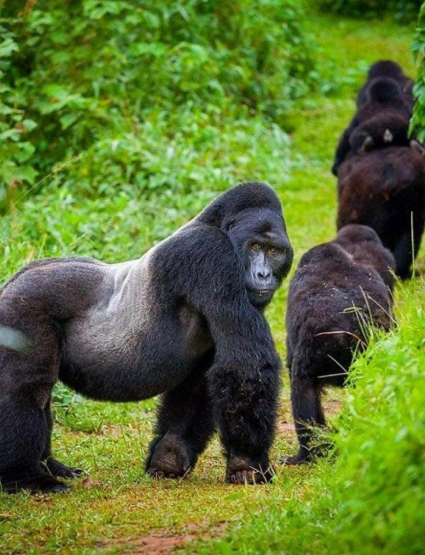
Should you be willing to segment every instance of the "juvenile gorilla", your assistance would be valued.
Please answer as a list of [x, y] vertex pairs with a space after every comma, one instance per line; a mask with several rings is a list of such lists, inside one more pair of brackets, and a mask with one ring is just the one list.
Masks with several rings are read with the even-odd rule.
[[375, 149], [393, 145], [402, 146], [410, 146], [412, 141], [408, 136], [409, 121], [404, 115], [400, 115], [396, 113], [387, 112], [385, 113], [379, 113], [375, 116], [368, 119], [353, 130], [349, 137], [349, 141], [350, 153], [355, 153], [368, 152]]
[[410, 147], [388, 147], [382, 150], [374, 150], [365, 155], [354, 155], [349, 157], [340, 168], [338, 176], [338, 203], [337, 228], [340, 229], [350, 223], [368, 225], [376, 231], [385, 247], [392, 251], [396, 262], [396, 274], [403, 279], [408, 278], [411, 274], [411, 264], [416, 257], [421, 243], [425, 220], [425, 159], [422, 147], [413, 140]]
[[287, 331], [287, 361], [290, 373], [292, 410], [300, 447], [297, 455], [280, 460], [285, 464], [300, 464], [309, 461], [314, 453], [311, 442], [314, 425], [325, 426], [325, 419], [320, 399], [321, 392], [325, 385], [341, 386], [345, 384], [351, 362], [357, 349], [363, 349], [368, 341], [368, 326], [372, 325], [387, 330], [391, 327], [392, 290], [393, 282], [391, 271], [394, 267], [394, 259], [390, 252], [383, 247], [376, 233], [366, 226], [350, 225], [342, 229], [335, 240], [315, 247], [304, 255], [290, 284], [286, 319]]
[[341, 136], [336, 151], [332, 171], [333, 175], [338, 175], [338, 170], [348, 155], [388, 146], [408, 146], [410, 142], [408, 134], [409, 130], [409, 125], [413, 107], [412, 80], [403, 74], [401, 67], [393, 61], [381, 61], [371, 65], [366, 83], [359, 91], [357, 99], [357, 110], [352, 120]]
[[263, 311], [290, 268], [293, 256], [278, 198], [269, 185], [246, 182], [221, 195], [190, 222], [137, 260], [112, 265], [86, 258], [47, 259], [30, 264], [15, 275], [0, 292], [0, 323], [22, 333], [32, 343], [29, 355], [5, 347], [0, 348], [0, 473], [2, 490], [11, 493], [25, 488], [33, 492], [63, 491], [68, 488], [58, 477], [72, 478], [81, 471], [67, 467], [52, 457], [50, 442], [52, 427], [50, 401], [52, 387], [58, 379], [90, 398], [109, 401], [136, 401], [163, 394], [157, 417], [156, 436], [151, 443], [146, 465], [147, 472], [154, 477], [179, 477], [191, 470], [217, 427], [220, 433], [227, 462], [226, 481], [236, 483], [267, 481], [271, 475], [268, 454], [274, 435], [278, 395], [280, 363]]

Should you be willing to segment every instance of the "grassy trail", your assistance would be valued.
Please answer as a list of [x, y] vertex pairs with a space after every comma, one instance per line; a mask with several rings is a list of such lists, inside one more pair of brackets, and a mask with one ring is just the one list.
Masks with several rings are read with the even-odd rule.
[[[154, 482], [142, 474], [141, 467], [153, 426], [155, 401], [117, 406], [85, 401], [66, 408], [57, 407], [58, 424], [54, 436], [58, 458], [84, 468], [90, 476], [76, 483], [70, 495], [42, 497], [24, 495], [8, 496], [0, 495], [0, 553], [168, 553], [181, 546], [190, 552], [228, 552], [228, 544], [212, 544], [213, 539], [229, 532], [241, 540], [231, 545], [240, 553], [249, 553], [250, 549], [244, 538], [244, 530], [256, 524], [255, 515], [267, 514], [270, 506], [280, 507], [282, 516], [317, 496], [317, 485], [328, 467], [321, 463], [314, 468], [279, 468], [276, 484], [260, 487], [231, 487], [223, 484], [224, 464], [218, 441], [214, 441], [200, 460], [195, 472], [185, 481]], [[267, 175], [267, 180], [276, 187], [283, 202], [289, 233], [295, 249], [297, 262], [303, 252], [318, 243], [333, 238], [335, 229], [335, 179], [329, 171], [338, 136], [353, 114], [355, 90], [363, 80], [368, 65], [379, 58], [394, 59], [413, 77], [415, 72], [409, 49], [414, 29], [387, 22], [357, 22], [313, 14], [308, 26], [312, 41], [317, 45], [327, 84], [307, 101], [295, 108], [290, 118], [292, 143], [289, 156], [290, 173]], [[296, 451], [296, 442], [291, 423], [287, 381], [285, 376], [278, 435], [273, 454], [274, 462], [281, 455]], [[284, 307], [287, 283], [267, 311], [280, 353], [284, 356]], [[262, 546], [261, 552], [273, 551], [272, 538], [279, 534], [279, 522], [275, 520], [270, 523], [270, 544]], [[328, 410], [338, 412], [340, 394], [332, 392], [327, 399]], [[293, 528], [294, 542], [300, 530]], [[250, 179], [259, 179], [258, 175], [248, 175]]]

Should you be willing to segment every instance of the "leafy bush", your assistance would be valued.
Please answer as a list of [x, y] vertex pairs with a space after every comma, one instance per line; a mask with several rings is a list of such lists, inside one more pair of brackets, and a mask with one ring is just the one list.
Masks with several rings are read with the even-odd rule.
[[203, 118], [187, 120], [179, 133], [171, 141], [167, 135], [167, 120], [147, 122], [140, 134], [124, 134], [118, 139], [100, 141], [64, 170], [55, 172], [44, 185], [40, 194], [34, 196], [22, 194], [22, 200], [0, 220], [0, 257], [2, 261], [0, 278], [5, 278], [25, 263], [35, 258], [72, 255], [93, 256], [111, 262], [115, 262], [138, 257], [155, 242], [169, 235], [195, 215], [221, 191], [238, 182], [254, 179], [268, 181], [278, 188], [289, 173], [289, 139], [277, 124], [264, 125], [261, 117], [224, 122], [218, 129], [206, 114]]
[[371, 18], [378, 17], [388, 14], [400, 21], [406, 21], [416, 19], [422, 0], [319, 0], [318, 4], [323, 11], [330, 11], [334, 13], [359, 18], [363, 18], [367, 17]]
[[17, 106], [16, 95], [12, 85], [7, 83], [5, 76], [12, 69], [11, 57], [18, 49], [12, 32], [0, 24], [0, 29], [3, 39], [0, 46], [0, 140], [2, 145], [0, 157], [0, 173], [1, 177], [0, 188], [0, 209], [4, 204], [8, 193], [11, 193], [20, 182], [34, 183], [37, 173], [31, 161], [35, 148], [28, 138], [29, 133], [38, 125], [27, 116], [25, 110]]
[[425, 500], [425, 415], [423, 409], [425, 401], [425, 376], [423, 372], [425, 336], [423, 309], [414, 309], [412, 304], [411, 321], [403, 323], [398, 333], [391, 335], [379, 342], [357, 366], [356, 371], [358, 378], [357, 387], [347, 403], [351, 416], [347, 427], [342, 429], [338, 443], [342, 455], [337, 465], [340, 476], [337, 486], [340, 490], [342, 501], [339, 506], [337, 523], [332, 530], [341, 535], [350, 552], [361, 552], [364, 545], [391, 553], [418, 553], [423, 547], [423, 524]]
[[419, 68], [414, 90], [415, 101], [414, 110], [411, 126], [412, 130], [415, 130], [419, 140], [424, 141], [425, 139], [425, 3], [423, 3], [420, 12], [419, 21], [412, 46], [412, 50], [418, 62]]
[[[184, 118], [191, 118], [194, 109], [196, 125], [202, 125], [201, 113], [215, 110], [215, 120], [220, 121], [232, 113], [244, 117], [262, 113], [281, 125], [293, 101], [307, 91], [314, 76], [310, 49], [300, 27], [300, 11], [295, 0], [238, 0], [229, 4], [211, 0], [191, 0], [183, 4], [177, 0], [68, 0], [39, 0], [28, 2], [6, 2], [2, 9], [3, 41], [0, 45], [0, 55], [4, 60], [1, 77], [4, 97], [0, 106], [0, 130], [9, 147], [0, 154], [0, 166], [10, 170], [2, 172], [0, 189], [11, 189], [13, 182], [33, 183], [37, 172], [41, 178], [50, 172], [54, 164], [72, 164], [73, 157], [91, 148], [90, 173], [99, 176], [99, 168], [106, 183], [116, 183], [116, 172], [142, 147], [139, 138], [159, 113], [161, 122], [166, 122], [169, 113], [181, 108]], [[168, 122], [167, 134], [170, 140], [181, 133], [179, 120]], [[125, 178], [135, 184], [136, 166], [130, 159], [130, 167], [124, 169]], [[105, 160], [105, 144], [117, 144], [117, 150], [109, 150], [112, 160]], [[152, 147], [149, 140], [144, 151]]]
[[[275, 159], [280, 160], [288, 152], [289, 140], [277, 124], [270, 123], [268, 127], [258, 118], [248, 118], [217, 121], [223, 117], [222, 113], [203, 112], [198, 109], [187, 113], [183, 111], [172, 114], [151, 112], [138, 132], [131, 131], [98, 141], [83, 153], [77, 163], [69, 165], [64, 176], [58, 176], [59, 180], [66, 181], [72, 190], [82, 195], [102, 197], [110, 195], [111, 188], [131, 191], [135, 189], [146, 198], [157, 198], [160, 193], [168, 191], [171, 198], [185, 195], [207, 189], [223, 190], [231, 183], [248, 179], [259, 178], [260, 173], [264, 173], [264, 179], [268, 180], [266, 168], [259, 163], [268, 153], [271, 166]], [[248, 158], [245, 154], [248, 149], [256, 158]]]

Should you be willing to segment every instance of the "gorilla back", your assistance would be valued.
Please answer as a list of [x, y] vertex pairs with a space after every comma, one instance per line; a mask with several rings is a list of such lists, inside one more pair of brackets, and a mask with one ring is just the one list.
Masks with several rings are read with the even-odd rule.
[[340, 230], [335, 240], [316, 246], [303, 255], [289, 287], [286, 321], [287, 329], [287, 361], [290, 374], [292, 411], [300, 447], [297, 455], [281, 460], [287, 464], [299, 464], [309, 461], [317, 451], [312, 440], [315, 426], [325, 426], [325, 418], [321, 402], [321, 392], [326, 385], [344, 386], [354, 354], [364, 348], [369, 340], [371, 326], [387, 330], [392, 326], [392, 297], [390, 293], [394, 283], [392, 274], [395, 264], [394, 257], [382, 244], [376, 232], [367, 226], [357, 225], [347, 225]]
[[413, 140], [410, 147], [388, 147], [382, 151], [378, 150], [370, 152], [365, 155], [353, 155], [342, 164], [338, 176], [338, 201], [337, 224], [338, 230], [349, 224], [360, 224], [369, 226], [375, 230], [386, 248], [390, 249], [396, 260], [395, 273], [404, 280], [412, 274], [411, 266], [419, 251], [425, 223], [425, 160], [421, 147]]
[[63, 491], [68, 487], [60, 478], [71, 478], [80, 474], [81, 470], [64, 466], [52, 456], [50, 442], [52, 423], [50, 401], [53, 384], [59, 379], [86, 396], [107, 401], [135, 401], [163, 394], [157, 417], [156, 435], [151, 443], [146, 465], [147, 472], [154, 477], [182, 477], [192, 469], [214, 431], [219, 430], [227, 461], [226, 480], [235, 483], [264, 481], [270, 478], [268, 453], [274, 436], [280, 364], [263, 310], [290, 269], [292, 252], [278, 198], [269, 185], [246, 182], [221, 195], [193, 220], [137, 260], [111, 265], [88, 258], [47, 259], [31, 263], [16, 274], [0, 291], [0, 324], [23, 333], [30, 343], [29, 352], [0, 347], [0, 480], [3, 491]]

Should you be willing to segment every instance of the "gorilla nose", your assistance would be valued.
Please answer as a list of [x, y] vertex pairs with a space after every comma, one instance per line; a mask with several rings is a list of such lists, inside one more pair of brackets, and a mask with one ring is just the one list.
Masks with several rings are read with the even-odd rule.
[[262, 268], [257, 271], [257, 278], [262, 279], [262, 280], [270, 278], [271, 274], [271, 271], [267, 268]]

